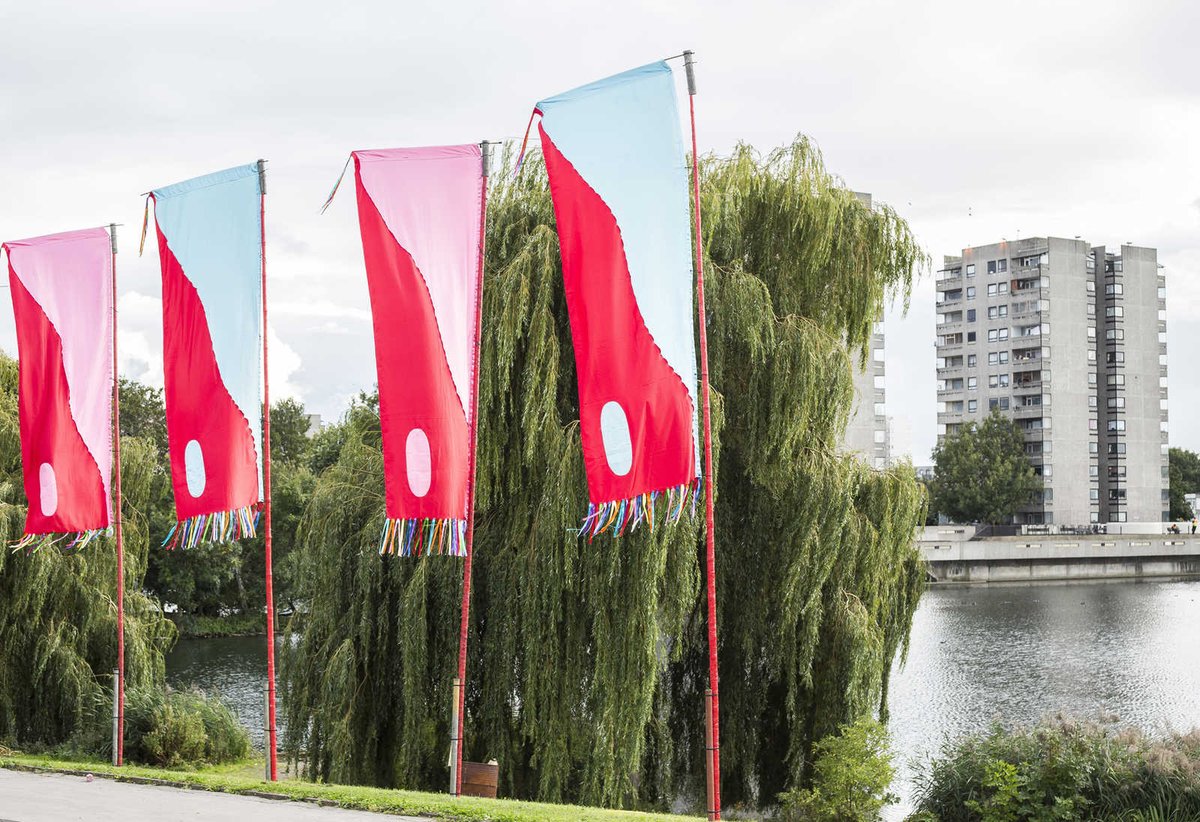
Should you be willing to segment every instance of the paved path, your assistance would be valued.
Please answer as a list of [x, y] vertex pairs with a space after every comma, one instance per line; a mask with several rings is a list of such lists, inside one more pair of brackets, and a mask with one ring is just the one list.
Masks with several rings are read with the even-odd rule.
[[157, 822], [430, 822], [416, 818], [322, 807], [302, 802], [272, 800], [202, 791], [121, 783], [97, 777], [91, 784], [84, 777], [0, 770], [0, 822]]

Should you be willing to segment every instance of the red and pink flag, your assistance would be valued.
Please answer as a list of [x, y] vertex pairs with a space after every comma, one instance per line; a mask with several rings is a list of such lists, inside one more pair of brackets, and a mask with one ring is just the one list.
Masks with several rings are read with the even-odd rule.
[[660, 503], [667, 522], [676, 522], [698, 490], [697, 381], [693, 317], [693, 273], [687, 166], [671, 68], [659, 61], [538, 102], [539, 129], [556, 216], [566, 294], [578, 374], [581, 436], [591, 503], [582, 530], [592, 536], [611, 530], [617, 535], [646, 521], [652, 528]]
[[407, 556], [434, 552], [465, 557], [472, 440], [473, 386], [478, 335], [481, 222], [485, 182], [480, 145], [454, 146], [353, 152], [359, 220], [373, 318], [385, 478], [386, 516], [379, 551]]
[[108, 530], [111, 519], [113, 348], [112, 244], [107, 230], [97, 228], [5, 243], [19, 354], [19, 412], [23, 479], [28, 505], [24, 537], [17, 546], [30, 547], [52, 534], [71, 534], [70, 547], [83, 547]]
[[165, 398], [173, 490], [178, 521], [166, 542], [188, 548], [204, 541], [219, 542], [254, 536], [262, 492], [262, 416], [263, 412], [262, 193], [258, 165], [247, 164], [151, 191], [162, 274]]

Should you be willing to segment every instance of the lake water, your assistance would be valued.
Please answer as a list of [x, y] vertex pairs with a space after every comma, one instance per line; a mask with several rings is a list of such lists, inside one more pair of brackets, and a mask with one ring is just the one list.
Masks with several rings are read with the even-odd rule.
[[[891, 817], [899, 818], [908, 807], [914, 765], [948, 739], [988, 729], [995, 722], [1026, 725], [1056, 711], [1088, 719], [1107, 714], [1152, 731], [1185, 730], [1200, 726], [1200, 582], [1162, 581], [954, 587], [933, 588], [927, 592], [916, 615], [907, 665], [895, 669], [890, 700], [890, 729], [899, 758], [900, 778], [894, 788], [906, 801]], [[262, 745], [263, 709], [262, 686], [266, 676], [265, 638], [182, 640], [167, 658], [168, 681], [176, 688], [193, 684], [220, 692], [251, 731], [256, 745]]]

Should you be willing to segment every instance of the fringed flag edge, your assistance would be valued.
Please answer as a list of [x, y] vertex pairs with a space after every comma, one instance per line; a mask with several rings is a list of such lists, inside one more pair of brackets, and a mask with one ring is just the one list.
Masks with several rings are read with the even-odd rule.
[[435, 554], [462, 557], [466, 557], [466, 520], [451, 518], [434, 519], [424, 518], [385, 518], [379, 545], [379, 555], [396, 555], [407, 557]]
[[175, 523], [161, 545], [171, 551], [177, 548], [189, 549], [197, 547], [200, 543], [224, 543], [256, 536], [260, 510], [258, 505], [241, 507], [231, 510], [193, 516]]
[[106, 528], [83, 530], [78, 532], [26, 534], [19, 540], [10, 544], [13, 554], [24, 549], [28, 554], [32, 554], [43, 548], [57, 545], [66, 541], [61, 547], [65, 550], [81, 550], [89, 546], [102, 536], [112, 536], [111, 526]]
[[702, 481], [699, 477], [688, 483], [643, 494], [627, 499], [589, 504], [588, 512], [577, 533], [586, 534], [589, 540], [610, 531], [614, 537], [619, 537], [645, 523], [653, 532], [658, 512], [658, 503], [665, 498], [663, 525], [674, 525], [681, 519], [690, 499], [690, 515], [694, 518]]

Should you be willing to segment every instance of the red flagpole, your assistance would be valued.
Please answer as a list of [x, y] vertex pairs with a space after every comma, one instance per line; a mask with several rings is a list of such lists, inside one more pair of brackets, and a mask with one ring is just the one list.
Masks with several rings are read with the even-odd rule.
[[268, 323], [265, 254], [265, 161], [260, 159], [257, 163], [260, 186], [261, 291], [262, 301], [263, 387], [262, 439], [263, 459], [263, 506], [264, 524], [266, 607], [267, 628], [268, 724], [268, 755], [270, 781], [277, 781], [276, 685], [275, 674], [275, 611], [273, 597], [270, 446], [270, 411], [268, 357]]
[[456, 734], [454, 756], [455, 779], [451, 791], [454, 796], [461, 795], [463, 749], [465, 717], [465, 690], [471, 580], [472, 576], [473, 540], [475, 505], [476, 454], [478, 423], [478, 395], [484, 267], [488, 178], [490, 173], [491, 145], [484, 140], [481, 144], [483, 182], [481, 199], [475, 311], [475, 331], [473, 343], [473, 366], [471, 378], [470, 401], [472, 410], [469, 431], [470, 444], [468, 472], [466, 555], [464, 562], [459, 645], [457, 703], [457, 727], [452, 731]]
[[124, 577], [122, 496], [121, 485], [120, 435], [118, 357], [116, 256], [117, 252], [116, 225], [110, 223], [112, 300], [112, 356], [113, 378], [112, 401], [113, 449], [113, 521], [116, 546], [117, 662], [118, 679], [117, 688], [117, 733], [115, 753], [115, 765], [123, 766], [124, 721], [125, 707], [125, 682]]
[[694, 218], [697, 283], [697, 299], [701, 372], [705, 472], [706, 568], [709, 668], [708, 720], [711, 728], [711, 738], [706, 741], [708, 774], [708, 819], [720, 820], [719, 690], [718, 685], [717, 622], [714, 536], [714, 488], [716, 479], [713, 470], [710, 393], [704, 286], [699, 177], [694, 98], [696, 93], [693, 51], [683, 52], [688, 85], [692, 148]]

